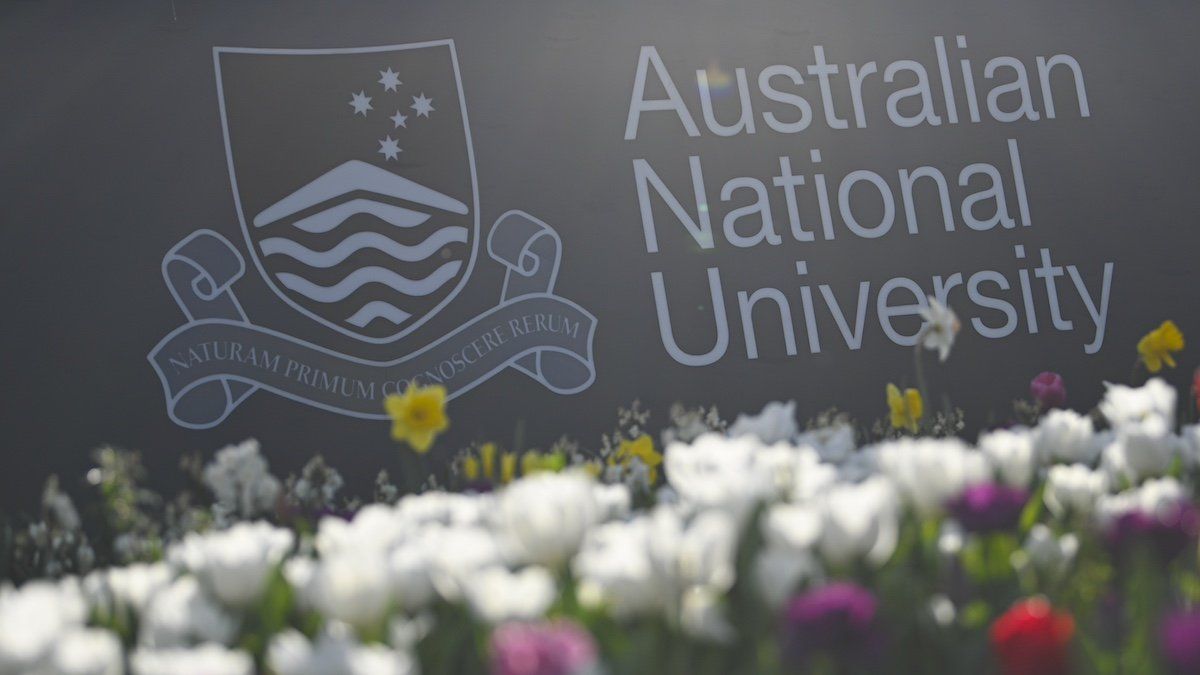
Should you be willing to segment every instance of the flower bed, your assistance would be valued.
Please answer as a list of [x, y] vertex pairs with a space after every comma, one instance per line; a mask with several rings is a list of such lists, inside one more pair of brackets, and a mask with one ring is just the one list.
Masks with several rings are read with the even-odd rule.
[[[1177, 426], [1178, 393], [1158, 378], [1139, 386], [1112, 385], [1091, 415], [1066, 410], [1063, 380], [1046, 372], [1031, 382], [1032, 402], [1017, 407], [1028, 423], [984, 432], [973, 445], [954, 436], [956, 413], [926, 414], [920, 389], [888, 388], [888, 422], [862, 428], [833, 413], [800, 428], [791, 403], [774, 403], [727, 426], [713, 410], [675, 410], [656, 443], [638, 406], [620, 412], [619, 428], [590, 453], [565, 440], [544, 452], [509, 452], [490, 444], [460, 451], [449, 469], [402, 488], [381, 474], [372, 504], [341, 498], [338, 472], [318, 459], [284, 482], [274, 477], [253, 441], [219, 451], [209, 464], [191, 466], [198, 487], [168, 501], [142, 487], [136, 456], [106, 448], [88, 478], [100, 495], [97, 527], [84, 527], [71, 500], [49, 484], [40, 520], [6, 531], [5, 556], [9, 577], [43, 577], [0, 589], [0, 673], [356, 674], [493, 672], [502, 675], [593, 673], [951, 672], [1058, 673], [1200, 672], [1200, 572], [1197, 561], [1200, 425]], [[397, 435], [424, 453], [447, 422], [438, 393], [414, 390], [393, 401]], [[1142, 348], [1167, 366], [1183, 343], [1167, 331]], [[929, 349], [950, 350], [943, 335], [926, 343]]]

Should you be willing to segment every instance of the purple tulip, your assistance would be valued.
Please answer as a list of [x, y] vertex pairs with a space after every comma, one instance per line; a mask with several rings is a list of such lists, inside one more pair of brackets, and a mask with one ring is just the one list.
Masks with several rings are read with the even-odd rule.
[[1046, 371], [1037, 375], [1030, 383], [1030, 394], [1037, 402], [1042, 410], [1064, 407], [1067, 399], [1067, 394], [1063, 378], [1057, 373]]
[[593, 638], [585, 629], [570, 621], [557, 621], [549, 623], [508, 623], [497, 628], [491, 636], [491, 671], [493, 675], [569, 675], [582, 672], [595, 664], [597, 651]]
[[1111, 549], [1118, 555], [1130, 550], [1140, 543], [1146, 543], [1165, 560], [1172, 559], [1196, 543], [1200, 530], [1200, 510], [1191, 502], [1181, 502], [1159, 514], [1134, 511], [1123, 514], [1114, 520], [1107, 529], [1106, 538]]
[[1160, 646], [1165, 660], [1177, 673], [1200, 673], [1200, 611], [1193, 610], [1169, 613], [1163, 617], [1159, 628]]
[[968, 487], [956, 498], [947, 503], [948, 510], [963, 527], [966, 531], [981, 533], [1015, 529], [1018, 523], [1020, 515], [1029, 497], [1028, 492], [1022, 489], [993, 483], [986, 483]]
[[870, 591], [853, 583], [837, 582], [815, 589], [793, 598], [786, 604], [783, 615], [785, 645], [790, 656], [801, 664], [815, 656], [823, 653], [845, 661], [870, 659], [879, 647], [879, 635], [876, 623], [877, 601]]

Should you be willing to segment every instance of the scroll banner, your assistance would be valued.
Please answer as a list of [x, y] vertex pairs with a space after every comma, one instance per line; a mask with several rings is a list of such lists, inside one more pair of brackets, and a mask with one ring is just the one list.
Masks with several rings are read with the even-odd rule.
[[527, 214], [513, 210], [498, 218], [487, 241], [489, 255], [507, 268], [500, 303], [422, 349], [391, 362], [369, 361], [341, 354], [249, 322], [231, 288], [246, 269], [242, 257], [224, 237], [210, 230], [199, 230], [175, 246], [163, 259], [165, 282], [189, 321], [162, 339], [148, 357], [163, 383], [169, 416], [177, 423], [188, 428], [210, 428], [220, 423], [258, 388], [311, 406], [359, 418], [384, 419], [383, 400], [388, 394], [402, 392], [409, 382], [444, 384], [450, 399], [468, 391], [509, 366], [524, 373], [557, 394], [572, 394], [586, 389], [595, 378], [592, 345], [596, 319], [584, 308], [552, 293], [559, 266], [561, 243], [553, 228]]

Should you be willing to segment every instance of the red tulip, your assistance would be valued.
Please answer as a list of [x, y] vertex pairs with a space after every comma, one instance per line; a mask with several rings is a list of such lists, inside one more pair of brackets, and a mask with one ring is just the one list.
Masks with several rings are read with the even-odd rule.
[[1042, 598], [1030, 598], [1016, 603], [992, 625], [990, 636], [993, 649], [999, 658], [1002, 672], [1008, 675], [1059, 675], [1069, 673], [1068, 646], [1074, 631], [1074, 621], [1069, 614], [1054, 611], [1049, 602]]

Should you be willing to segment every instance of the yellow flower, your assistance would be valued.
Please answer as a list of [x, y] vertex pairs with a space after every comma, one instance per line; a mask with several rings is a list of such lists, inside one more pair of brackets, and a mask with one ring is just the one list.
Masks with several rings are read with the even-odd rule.
[[896, 429], [906, 429], [912, 433], [917, 433], [918, 425], [923, 415], [923, 401], [919, 391], [912, 388], [906, 389], [903, 393], [896, 385], [889, 383], [887, 387], [887, 401], [890, 412], [891, 426]]
[[1137, 347], [1140, 358], [1150, 373], [1157, 373], [1162, 369], [1164, 362], [1167, 366], [1175, 367], [1176, 363], [1171, 354], [1180, 351], [1184, 348], [1184, 336], [1175, 323], [1171, 319], [1163, 322], [1160, 326], [1147, 334], [1138, 342]]
[[420, 386], [410, 383], [404, 394], [392, 394], [385, 399], [384, 407], [393, 422], [392, 435], [394, 440], [407, 442], [417, 453], [425, 453], [430, 449], [436, 435], [448, 428], [449, 421], [445, 413], [446, 390], [442, 385]]
[[561, 453], [542, 453], [532, 450], [525, 452], [521, 459], [521, 472], [524, 477], [539, 472], [559, 472], [566, 466], [566, 457]]
[[654, 443], [650, 436], [644, 434], [632, 440], [622, 440], [616, 452], [610, 460], [610, 464], [615, 465], [628, 466], [635, 459], [640, 460], [648, 469], [647, 477], [651, 484], [656, 483], [658, 467], [662, 464], [663, 456], [655, 450]]
[[484, 481], [494, 484], [506, 484], [512, 481], [516, 476], [517, 458], [515, 454], [499, 451], [495, 443], [491, 442], [485, 442], [475, 451], [467, 451], [460, 456], [459, 464], [464, 477], [469, 481]]

